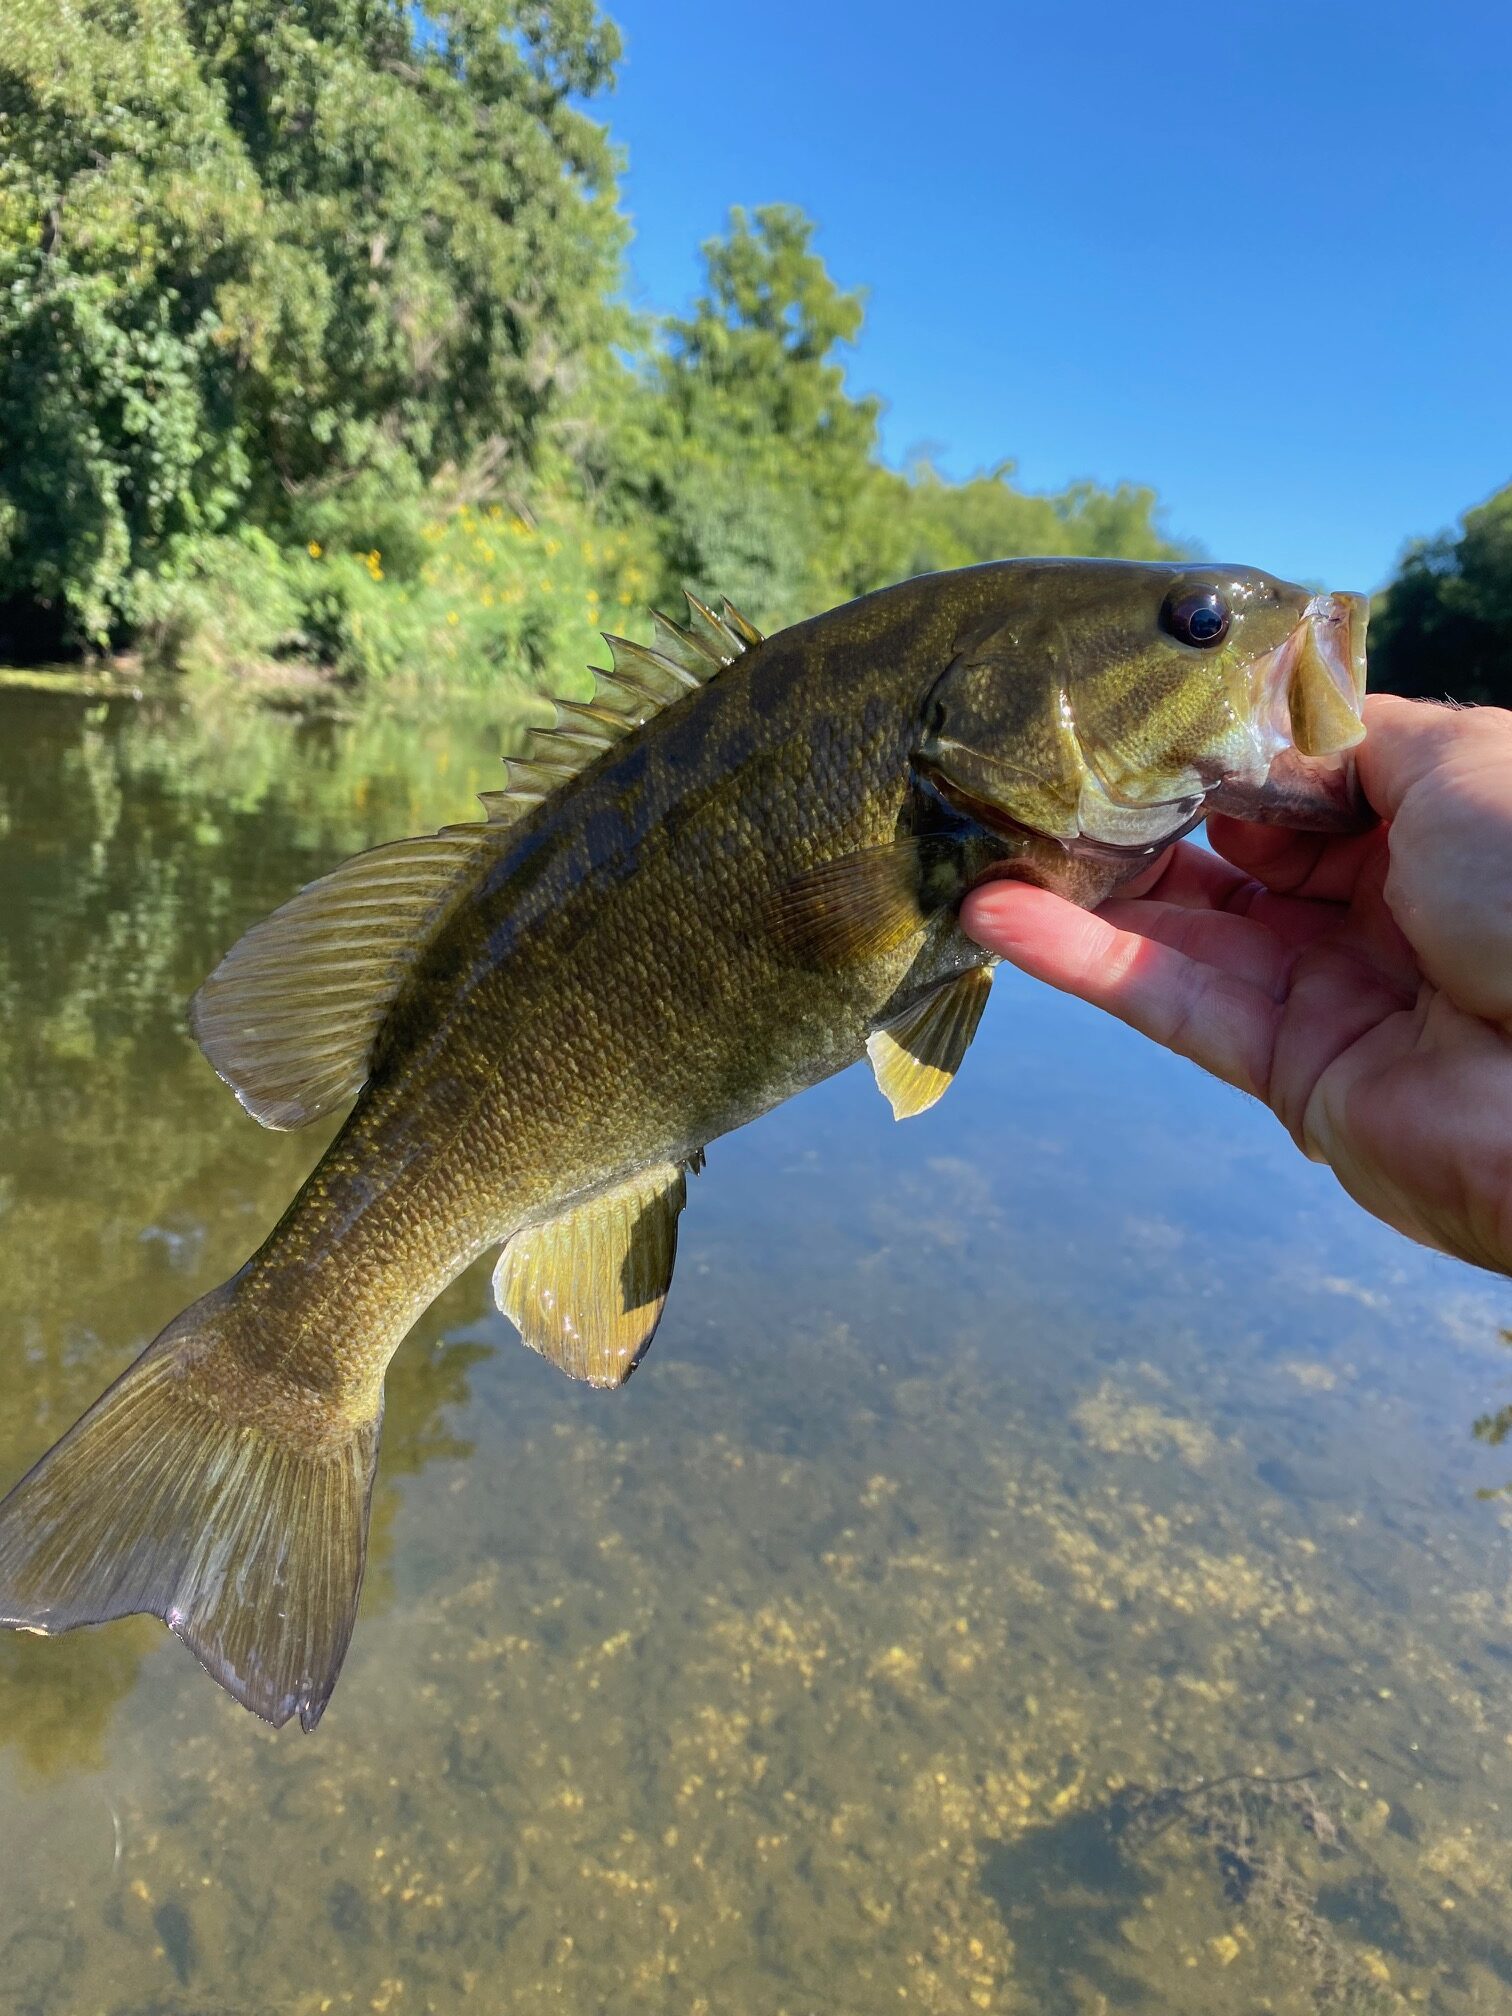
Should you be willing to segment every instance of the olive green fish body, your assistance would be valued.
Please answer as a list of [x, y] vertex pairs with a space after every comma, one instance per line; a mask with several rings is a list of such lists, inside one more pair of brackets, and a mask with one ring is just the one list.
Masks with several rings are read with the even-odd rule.
[[[900, 993], [986, 959], [926, 890], [909, 934], [836, 961], [782, 940], [773, 899], [813, 868], [887, 847], [916, 824], [918, 789], [910, 767], [927, 697], [950, 646], [947, 626], [905, 590], [876, 598], [862, 625], [823, 619], [762, 643], [500, 835], [398, 998], [362, 1100], [265, 1254], [307, 1308], [314, 1261], [330, 1269], [323, 1293], [364, 1337], [363, 1363], [340, 1368], [360, 1399], [417, 1314], [452, 1274], [525, 1221], [654, 1161], [688, 1161], [712, 1141], [863, 1055], [868, 1033]], [[311, 1324], [309, 1380], [318, 1387], [333, 1376], [325, 1333]], [[444, 1225], [451, 1242], [417, 1271], [414, 1231]], [[1007, 845], [976, 835], [976, 853], [1006, 854]]]
[[1017, 873], [1094, 904], [1218, 800], [1328, 822], [1351, 812], [1345, 751], [1359, 735], [1362, 608], [1241, 570], [1008, 561], [900, 585], [762, 641], [729, 605], [662, 628], [657, 651], [618, 642], [590, 703], [561, 703], [479, 825], [375, 850], [311, 886], [240, 941], [195, 998], [195, 1028], [214, 1065], [264, 1124], [291, 1127], [357, 1100], [312, 1177], [247, 1267], [184, 1313], [0, 1506], [0, 1620], [47, 1632], [145, 1609], [165, 1618], [225, 1686], [269, 1720], [317, 1722], [339, 1671], [355, 1616], [387, 1362], [421, 1311], [471, 1259], [499, 1247], [495, 1295], [526, 1341], [575, 1377], [618, 1385], [645, 1355], [668, 1292], [687, 1180], [708, 1143], [865, 1054], [898, 1117], [925, 1110], [949, 1085], [976, 1028], [990, 980], [986, 958], [957, 928], [960, 898], [984, 874]]

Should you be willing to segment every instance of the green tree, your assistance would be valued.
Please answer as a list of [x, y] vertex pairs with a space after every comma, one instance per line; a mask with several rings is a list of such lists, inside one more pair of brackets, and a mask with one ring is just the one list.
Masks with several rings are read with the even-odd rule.
[[729, 594], [766, 626], [793, 619], [910, 573], [1018, 552], [1148, 553], [1163, 550], [1148, 492], [1081, 485], [1051, 498], [1021, 493], [1005, 467], [962, 484], [889, 470], [878, 459], [879, 401], [848, 390], [844, 360], [862, 325], [862, 298], [830, 278], [803, 213], [783, 204], [733, 213], [728, 233], [704, 246], [705, 283], [691, 310], [651, 332], [616, 300], [624, 237], [609, 141], [581, 104], [612, 81], [618, 35], [590, 0], [461, 0], [420, 10], [405, 0], [12, 0], [0, 49], [0, 650], [134, 642], [164, 661], [233, 667], [302, 654], [352, 676], [480, 683], [564, 675], [601, 619], [623, 628], [643, 601], [688, 584]]
[[610, 82], [618, 37], [588, 0], [457, 0], [428, 16], [393, 0], [17, 0], [0, 49], [0, 601], [49, 604], [73, 633], [98, 641], [131, 620], [136, 577], [170, 564], [181, 541], [239, 520], [283, 538], [377, 546], [405, 538], [420, 488], [448, 470], [458, 483], [517, 483], [571, 450], [568, 423], [595, 358], [624, 332], [608, 305], [623, 238], [607, 138], [575, 102]]
[[1154, 493], [1124, 485], [1111, 492], [1083, 482], [1054, 497], [1025, 493], [1011, 484], [1012, 464], [962, 483], [951, 483], [926, 463], [906, 477], [882, 467], [876, 455], [880, 400], [848, 392], [842, 358], [861, 330], [863, 296], [840, 289], [813, 248], [811, 220], [790, 206], [772, 206], [732, 212], [730, 234], [704, 245], [705, 285], [689, 316], [667, 321], [653, 370], [641, 451], [647, 480], [630, 485], [660, 528], [665, 593], [684, 581], [707, 592], [721, 590], [764, 622], [786, 621], [910, 574], [1025, 553], [1160, 557], [1175, 551], [1154, 525]]
[[1022, 554], [1148, 559], [1176, 557], [1180, 550], [1160, 532], [1155, 522], [1156, 500], [1153, 491], [1125, 484], [1109, 491], [1088, 482], [1075, 483], [1059, 494], [1030, 493], [1013, 486], [1011, 463], [958, 483], [946, 480], [927, 462], [915, 468], [907, 485], [899, 484], [889, 502], [895, 538], [905, 545], [897, 573], [913, 574]]
[[249, 473], [231, 422], [228, 358], [214, 297], [250, 252], [259, 208], [255, 183], [170, 7], [152, 1], [89, 10], [22, 0], [0, 41], [0, 598], [49, 605], [86, 636], [103, 637], [124, 605], [130, 574], [143, 555], [178, 534], [219, 524], [244, 487]]
[[1512, 487], [1510, 483], [1481, 505], [1465, 513], [1459, 530], [1411, 544], [1391, 585], [1377, 598], [1372, 614], [1370, 652], [1373, 685], [1411, 697], [1452, 698], [1468, 702], [1512, 705]]
[[729, 235], [704, 244], [705, 286], [688, 316], [668, 319], [651, 375], [644, 472], [630, 472], [630, 485], [658, 519], [666, 579], [723, 592], [767, 622], [786, 620], [851, 593], [857, 521], [874, 483], [878, 400], [850, 396], [836, 351], [856, 337], [863, 315], [861, 296], [841, 291], [812, 247], [813, 223], [791, 205], [732, 211]]

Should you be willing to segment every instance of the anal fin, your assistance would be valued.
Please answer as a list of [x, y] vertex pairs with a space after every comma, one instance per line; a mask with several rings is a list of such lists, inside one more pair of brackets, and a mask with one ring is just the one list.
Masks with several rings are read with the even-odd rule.
[[661, 1316], [675, 1261], [678, 1218], [686, 1198], [684, 1165], [668, 1162], [645, 1168], [614, 1187], [570, 1206], [557, 1217], [521, 1228], [506, 1244], [494, 1274], [494, 1294], [501, 1310], [519, 1328], [523, 1341], [572, 1377], [606, 1389], [623, 1385], [647, 1351]]
[[876, 1027], [866, 1047], [877, 1082], [899, 1120], [924, 1112], [934, 1105], [948, 1088], [974, 1036], [991, 987], [991, 969], [981, 965], [960, 974], [922, 996], [901, 1013]]

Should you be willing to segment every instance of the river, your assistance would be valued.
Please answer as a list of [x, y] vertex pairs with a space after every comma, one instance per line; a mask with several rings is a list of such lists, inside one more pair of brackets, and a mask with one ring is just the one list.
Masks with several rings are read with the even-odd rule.
[[[669, 1311], [645, 1366], [620, 1394], [582, 1392], [519, 1345], [476, 1268], [445, 1294], [393, 1364], [364, 1607], [342, 1683], [316, 1735], [258, 1726], [150, 1619], [48, 1641], [0, 1633], [0, 2009], [30, 2016], [320, 2016], [327, 2011], [819, 2016], [1377, 2011], [1512, 2008], [1512, 1439], [1512, 1287], [1412, 1247], [1359, 1213], [1256, 1106], [1094, 1015], [1004, 972], [956, 1087], [933, 1113], [900, 1127], [858, 1069], [714, 1147], [690, 1195]], [[508, 735], [479, 703], [321, 719], [254, 706], [3, 688], [0, 704], [0, 1481], [12, 1482], [179, 1308], [246, 1258], [296, 1188], [322, 1142], [259, 1131], [196, 1053], [182, 1004], [239, 930], [356, 847], [467, 816]]]

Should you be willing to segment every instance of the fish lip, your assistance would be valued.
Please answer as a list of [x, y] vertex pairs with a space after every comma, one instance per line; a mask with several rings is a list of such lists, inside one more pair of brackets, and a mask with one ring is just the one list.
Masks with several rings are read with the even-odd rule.
[[1358, 715], [1366, 695], [1367, 675], [1366, 635], [1369, 621], [1369, 598], [1356, 592], [1344, 591], [1315, 595], [1304, 612], [1304, 620], [1310, 621], [1313, 641], [1339, 683], [1341, 692], [1352, 696], [1354, 710]]
[[1251, 821], [1333, 833], [1365, 830], [1376, 820], [1361, 788], [1352, 752], [1365, 735], [1362, 710], [1366, 686], [1367, 597], [1345, 592], [1313, 595], [1294, 629], [1281, 644], [1251, 663], [1249, 673], [1256, 762], [1253, 769], [1219, 778], [1206, 796], [1209, 808]]
[[1367, 597], [1349, 592], [1312, 595], [1294, 628], [1280, 645], [1252, 660], [1246, 669], [1259, 750], [1267, 764], [1286, 747], [1295, 747], [1307, 757], [1347, 750], [1364, 738], [1362, 709], [1366, 688], [1366, 633], [1369, 611]]
[[1279, 751], [1262, 778], [1235, 776], [1223, 780], [1206, 794], [1204, 812], [1219, 812], [1250, 823], [1278, 825], [1298, 831], [1338, 834], [1362, 833], [1379, 822], [1365, 795], [1353, 754], [1348, 751], [1321, 758], [1304, 756], [1289, 744]]

